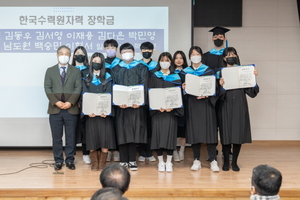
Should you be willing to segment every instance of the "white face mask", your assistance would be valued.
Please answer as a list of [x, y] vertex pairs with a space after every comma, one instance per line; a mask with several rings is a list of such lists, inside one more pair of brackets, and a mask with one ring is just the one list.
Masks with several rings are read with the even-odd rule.
[[122, 55], [122, 59], [125, 60], [131, 60], [133, 57], [133, 53], [127, 52], [123, 54]]
[[69, 57], [69, 56], [62, 55], [61, 57], [60, 55], [58, 59], [61, 64], [67, 64], [68, 63], [70, 58]]
[[196, 63], [200, 63], [201, 61], [201, 56], [192, 56], [191, 59], [192, 62], [196, 64]]
[[168, 69], [170, 66], [170, 62], [160, 62], [160, 65], [162, 69]]

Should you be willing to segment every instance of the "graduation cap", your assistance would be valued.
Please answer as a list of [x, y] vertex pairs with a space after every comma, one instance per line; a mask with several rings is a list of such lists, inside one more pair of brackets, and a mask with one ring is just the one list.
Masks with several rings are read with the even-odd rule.
[[223, 27], [217, 26], [212, 29], [208, 31], [210, 32], [213, 32], [213, 36], [216, 35], [224, 35], [225, 37], [225, 33], [231, 30]]

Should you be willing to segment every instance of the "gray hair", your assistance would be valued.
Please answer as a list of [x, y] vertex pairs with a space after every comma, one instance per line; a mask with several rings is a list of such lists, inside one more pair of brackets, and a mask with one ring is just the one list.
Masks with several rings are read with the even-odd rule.
[[68, 46], [64, 45], [63, 45], [61, 46], [57, 49], [57, 54], [58, 54], [60, 50], [64, 48], [69, 50], [71, 56], [71, 50]]

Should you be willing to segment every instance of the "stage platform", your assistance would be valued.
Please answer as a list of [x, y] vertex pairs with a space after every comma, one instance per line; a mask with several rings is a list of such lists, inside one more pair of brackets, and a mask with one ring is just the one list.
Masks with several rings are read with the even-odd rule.
[[[198, 171], [189, 171], [193, 161], [191, 148], [187, 147], [185, 154], [185, 160], [180, 162], [173, 162], [173, 172], [157, 172], [157, 162], [152, 162], [138, 163], [139, 167], [138, 171], [131, 173], [132, 177], [129, 190], [124, 194], [129, 200], [176, 199], [197, 199], [201, 200], [222, 199], [238, 199], [240, 200], [249, 199], [250, 193], [250, 182], [251, 172], [254, 167], [260, 164], [268, 164], [275, 167], [281, 171], [283, 175], [283, 182], [280, 193], [281, 199], [300, 199], [300, 141], [255, 141], [251, 144], [243, 144], [238, 163], [241, 169], [239, 173], [231, 170], [227, 172], [221, 171], [217, 173], [210, 172], [209, 163], [206, 159], [207, 155], [205, 144], [201, 148], [201, 158], [202, 168]], [[44, 168], [31, 168], [15, 174], [7, 175], [0, 175], [0, 200], [88, 200], [95, 191], [100, 188], [99, 177], [100, 172], [92, 172], [89, 165], [84, 164], [82, 160], [82, 153], [78, 149], [76, 157], [76, 170], [72, 171], [63, 166], [62, 174], [53, 174], [54, 170], [50, 167]], [[40, 163], [44, 160], [52, 160], [52, 151], [49, 149], [40, 149], [0, 148], [0, 174], [15, 172], [27, 167], [32, 163]], [[219, 152], [218, 159], [220, 169], [222, 165], [222, 159]], [[221, 153], [221, 145], [218, 145], [218, 149]]]

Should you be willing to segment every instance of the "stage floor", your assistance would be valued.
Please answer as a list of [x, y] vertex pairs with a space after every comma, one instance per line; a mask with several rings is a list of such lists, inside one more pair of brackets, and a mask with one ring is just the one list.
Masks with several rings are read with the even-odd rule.
[[[226, 189], [249, 190], [252, 168], [260, 164], [268, 164], [280, 170], [283, 175], [283, 179], [282, 190], [286, 189], [291, 190], [300, 188], [300, 141], [255, 141], [251, 144], [243, 144], [238, 162], [240, 168], [240, 172], [235, 172], [231, 170], [227, 172], [221, 171], [217, 173], [213, 173], [209, 168], [210, 164], [205, 160], [207, 156], [206, 146], [204, 144], [201, 149], [201, 158], [202, 168], [198, 171], [190, 171], [193, 160], [191, 147], [187, 147], [185, 153], [185, 160], [180, 162], [173, 162], [173, 172], [158, 172], [157, 167], [158, 162], [138, 162], [139, 169], [135, 172], [131, 172], [132, 177], [128, 194], [137, 189], [153, 189], [162, 190], [167, 188], [176, 190], [207, 189], [217, 190]], [[2, 192], [6, 189], [80, 189], [88, 189], [96, 190], [100, 188], [99, 177], [100, 172], [92, 172], [89, 165], [83, 164], [81, 151], [77, 151], [76, 160], [76, 170], [72, 171], [65, 167], [61, 170], [65, 174], [53, 174], [54, 171], [52, 167], [42, 168], [31, 168], [16, 174], [0, 176], [0, 187]], [[0, 153], [0, 174], [15, 172], [27, 167], [32, 163], [40, 163], [45, 160], [52, 160], [52, 151], [48, 149], [25, 149], [1, 148]], [[221, 170], [222, 158], [219, 152], [218, 158], [218, 163]], [[221, 145], [218, 145], [218, 149], [221, 153]]]

